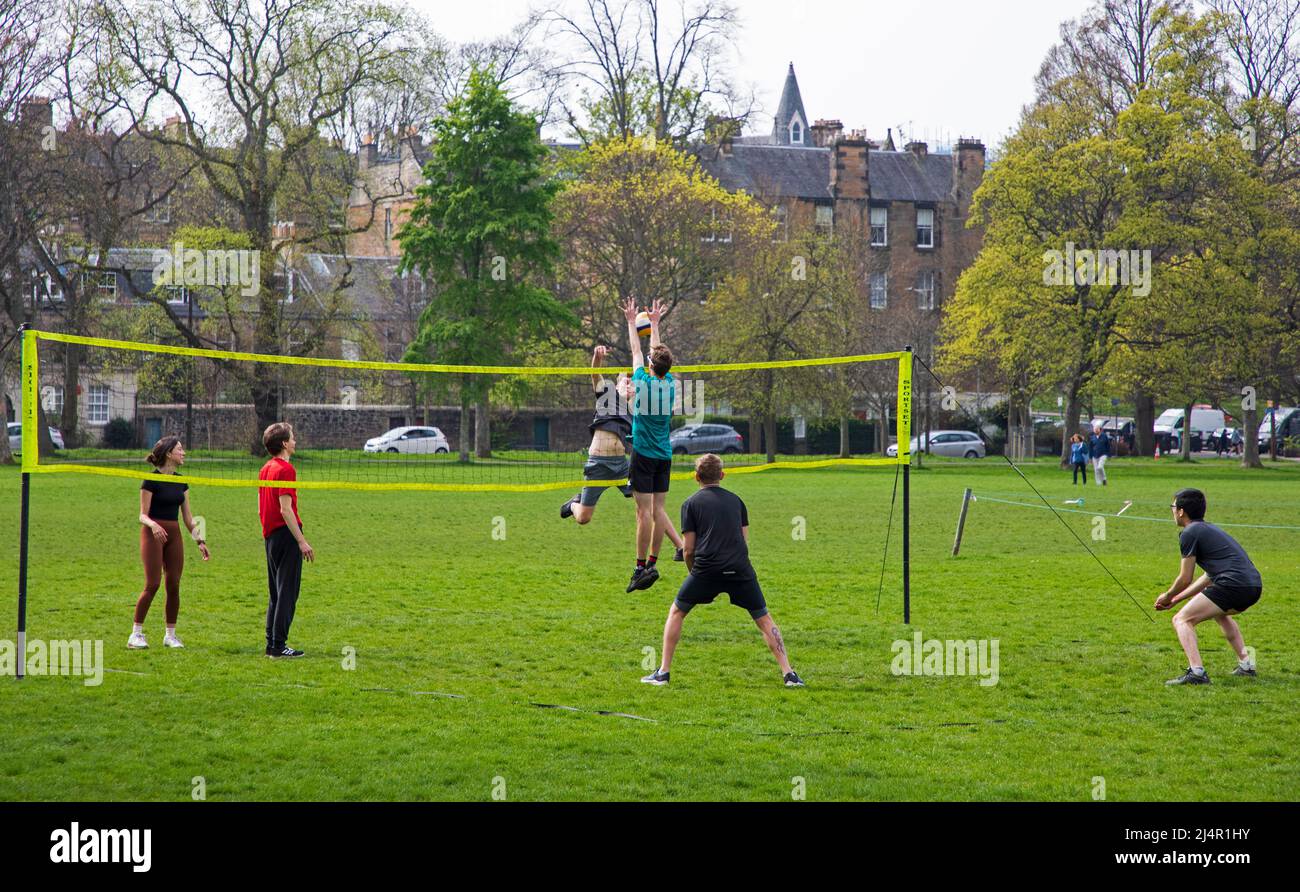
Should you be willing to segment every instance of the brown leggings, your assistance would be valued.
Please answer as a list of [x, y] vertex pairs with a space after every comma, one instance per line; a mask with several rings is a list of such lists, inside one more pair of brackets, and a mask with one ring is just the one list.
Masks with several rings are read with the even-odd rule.
[[145, 571], [145, 587], [136, 604], [134, 622], [143, 623], [165, 572], [166, 586], [165, 618], [167, 625], [174, 625], [177, 620], [180, 603], [180, 583], [184, 562], [184, 548], [179, 521], [155, 520], [167, 533], [167, 543], [160, 543], [155, 539], [151, 528], [141, 525], [140, 552]]

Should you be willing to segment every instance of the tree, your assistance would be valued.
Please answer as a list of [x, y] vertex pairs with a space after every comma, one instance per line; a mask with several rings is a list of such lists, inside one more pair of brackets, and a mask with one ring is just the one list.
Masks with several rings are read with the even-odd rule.
[[[569, 309], [537, 282], [550, 273], [559, 249], [551, 234], [551, 204], [560, 182], [544, 177], [547, 151], [538, 138], [536, 120], [516, 110], [490, 70], [471, 73], [464, 95], [451, 102], [445, 116], [434, 123], [435, 141], [409, 220], [397, 234], [402, 251], [401, 267], [429, 277], [435, 292], [420, 318], [419, 333], [407, 353], [407, 360], [496, 365], [510, 363], [513, 349], [523, 338], [577, 321]], [[457, 384], [461, 406], [460, 460], [468, 461], [469, 406], [476, 402], [475, 455], [490, 457], [489, 399], [491, 382], [487, 376], [465, 374]]]
[[[699, 299], [740, 255], [737, 246], [759, 231], [770, 231], [770, 216], [755, 200], [742, 193], [730, 193], [702, 170], [697, 160], [662, 141], [628, 138], [595, 143], [565, 162], [566, 187], [556, 200], [556, 230], [563, 252], [559, 288], [576, 299], [583, 326], [577, 337], [563, 339], [563, 347], [590, 351], [596, 344], [621, 345], [619, 305], [632, 296], [640, 301], [661, 300], [668, 306], [669, 319], [684, 300]], [[689, 332], [678, 326], [669, 342], [678, 346]]]

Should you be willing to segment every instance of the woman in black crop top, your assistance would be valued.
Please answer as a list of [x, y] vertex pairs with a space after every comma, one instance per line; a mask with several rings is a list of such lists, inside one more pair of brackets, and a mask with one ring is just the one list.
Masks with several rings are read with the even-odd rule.
[[191, 511], [187, 485], [171, 480], [185, 460], [185, 450], [177, 437], [161, 438], [146, 459], [153, 466], [158, 479], [143, 480], [140, 492], [140, 552], [145, 571], [145, 586], [136, 604], [133, 631], [127, 645], [131, 650], [148, 648], [142, 624], [165, 574], [166, 589], [164, 646], [183, 647], [175, 631], [180, 601], [180, 582], [184, 561], [184, 547], [180, 532], [180, 519], [194, 538], [205, 561], [211, 556]]

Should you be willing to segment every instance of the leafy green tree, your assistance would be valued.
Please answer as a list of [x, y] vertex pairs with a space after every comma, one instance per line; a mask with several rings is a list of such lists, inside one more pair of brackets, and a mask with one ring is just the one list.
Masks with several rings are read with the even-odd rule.
[[[515, 108], [490, 69], [472, 72], [463, 95], [450, 102], [446, 115], [434, 122], [434, 145], [409, 220], [397, 234], [402, 251], [401, 269], [417, 271], [431, 281], [435, 291], [419, 322], [418, 334], [408, 350], [407, 360], [473, 365], [520, 364], [513, 350], [525, 338], [577, 322], [571, 310], [538, 282], [550, 275], [559, 248], [551, 234], [551, 203], [561, 183], [546, 176], [547, 150], [539, 140], [536, 120]], [[488, 458], [491, 451], [489, 411], [491, 383], [489, 376], [466, 374], [442, 387], [456, 390], [461, 404], [460, 460], [469, 461], [469, 409], [476, 404], [475, 455]]]

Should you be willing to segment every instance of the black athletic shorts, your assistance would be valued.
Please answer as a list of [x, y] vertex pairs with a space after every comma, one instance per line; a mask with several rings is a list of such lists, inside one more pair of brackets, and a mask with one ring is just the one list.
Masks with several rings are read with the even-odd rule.
[[629, 481], [634, 492], [649, 493], [668, 493], [671, 471], [671, 460], [654, 458], [640, 454], [633, 450]]
[[732, 604], [748, 611], [753, 619], [758, 619], [767, 614], [768, 610], [760, 585], [755, 577], [738, 580], [724, 576], [697, 576], [689, 573], [681, 585], [674, 603], [682, 612], [689, 612], [695, 605], [711, 603], [720, 593], [727, 593]]
[[1260, 600], [1262, 588], [1258, 586], [1231, 586], [1212, 583], [1203, 592], [1217, 607], [1226, 612], [1232, 611], [1243, 612]]

